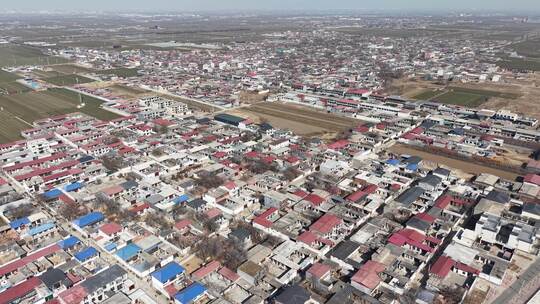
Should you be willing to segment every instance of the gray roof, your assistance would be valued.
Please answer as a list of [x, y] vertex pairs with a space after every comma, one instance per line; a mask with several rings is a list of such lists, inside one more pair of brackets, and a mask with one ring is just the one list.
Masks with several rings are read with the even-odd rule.
[[360, 246], [361, 245], [353, 241], [347, 240], [338, 244], [330, 253], [330, 255], [344, 261], [350, 257]]
[[161, 195], [159, 194], [154, 194], [152, 195], [145, 200], [149, 203], [149, 204], [154, 205], [162, 201], [165, 198]]
[[443, 176], [449, 176], [451, 172], [450, 170], [443, 168], [440, 167], [436, 169], [432, 172], [435, 174], [437, 174]]
[[540, 204], [534, 203], [524, 203], [522, 211], [525, 212], [537, 215], [540, 215]]
[[116, 264], [99, 273], [85, 280], [81, 284], [86, 290], [88, 294], [92, 294], [109, 283], [127, 274], [127, 273], [123, 268]]
[[409, 227], [414, 228], [423, 231], [427, 231], [431, 225], [431, 224], [416, 217], [412, 217], [406, 224], [408, 228]]
[[403, 193], [397, 198], [396, 197], [396, 201], [404, 205], [409, 206], [415, 201], [424, 193], [424, 189], [423, 189], [419, 187], [412, 187], [414, 188], [410, 188]]
[[308, 301], [311, 297], [310, 293], [304, 288], [298, 285], [293, 285], [287, 287], [275, 298], [276, 302], [286, 304], [303, 304]]
[[54, 288], [54, 285], [60, 282], [65, 281], [66, 285], [71, 285], [71, 283], [64, 272], [61, 270], [56, 268], [52, 268], [43, 273], [40, 278], [43, 283], [50, 289]]
[[244, 241], [249, 238], [251, 234], [250, 233], [248, 230], [242, 227], [239, 227], [232, 230], [229, 235], [235, 238], [240, 241]]
[[193, 209], [198, 209], [206, 205], [208, 203], [204, 200], [199, 198], [188, 202], [187, 205]]
[[121, 187], [126, 190], [137, 187], [138, 185], [137, 181], [129, 180], [120, 184]]
[[486, 199], [499, 203], [504, 204], [508, 203], [510, 200], [510, 198], [508, 194], [507, 193], [495, 190], [492, 190], [486, 197]]
[[437, 176], [432, 174], [429, 174], [421, 180], [420, 179], [420, 183], [424, 183], [434, 187], [438, 186], [442, 181], [442, 179], [441, 178]]

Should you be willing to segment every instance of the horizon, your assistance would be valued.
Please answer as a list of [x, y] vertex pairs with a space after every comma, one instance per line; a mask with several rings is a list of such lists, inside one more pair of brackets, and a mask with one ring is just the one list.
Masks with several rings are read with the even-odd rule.
[[172, 2], [165, 0], [156, 0], [151, 2], [136, 0], [132, 1], [124, 0], [118, 0], [113, 2], [102, 0], [81, 3], [72, 1], [59, 0], [45, 1], [30, 0], [22, 2], [13, 1], [4, 6], [4, 12], [82, 12], [114, 12], [118, 13], [129, 12], [149, 13], [170, 12], [178, 13], [207, 12], [279, 12], [287, 11], [302, 12], [338, 11], [365, 12], [427, 12], [454, 13], [458, 12], [499, 13], [540, 13], [540, 1], [532, 0], [517, 0], [512, 2], [497, 0], [492, 1], [486, 0], [473, 0], [469, 1], [461, 0], [439, 2], [435, 4], [429, 0], [414, 0], [406, 1], [394, 0], [364, 1], [344, 0], [333, 2], [322, 0], [297, 0], [287, 1], [277, 0], [260, 3], [243, 0], [229, 0], [225, 1], [213, 0], [184, 0]]

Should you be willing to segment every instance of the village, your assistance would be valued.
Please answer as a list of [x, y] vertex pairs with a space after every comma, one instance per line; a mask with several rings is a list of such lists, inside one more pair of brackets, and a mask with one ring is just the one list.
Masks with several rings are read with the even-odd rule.
[[[500, 57], [508, 42], [414, 37], [388, 39], [378, 36], [336, 36], [344, 24], [321, 22], [314, 31], [287, 31], [265, 34], [265, 39], [240, 44], [154, 42], [149, 49], [118, 50], [87, 47], [51, 47], [45, 43], [46, 54], [70, 61], [62, 64], [30, 64], [2, 69], [21, 77], [15, 81], [32, 92], [4, 91], [0, 118], [17, 119], [21, 130], [0, 132], [6, 139], [0, 146], [0, 303], [121, 303], [232, 304], [475, 303], [537, 303], [540, 286], [540, 144], [539, 117], [532, 112], [482, 106], [491, 99], [518, 99], [515, 93], [465, 88], [462, 84], [502, 84], [535, 75], [529, 70], [503, 68], [485, 60]], [[401, 79], [445, 83], [442, 91], [418, 93], [417, 97], [391, 94], [387, 89]], [[23, 111], [30, 103], [16, 104], [14, 97], [26, 94], [34, 100], [47, 95], [67, 100], [52, 116], [47, 106], [33, 101], [37, 112], [26, 118]]]

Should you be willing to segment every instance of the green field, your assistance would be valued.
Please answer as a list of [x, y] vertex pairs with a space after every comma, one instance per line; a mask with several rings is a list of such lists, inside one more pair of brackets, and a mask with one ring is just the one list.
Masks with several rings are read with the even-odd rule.
[[496, 63], [499, 67], [510, 70], [531, 71], [536, 71], [534, 72], [540, 71], [540, 60], [514, 58], [510, 58], [501, 61], [497, 61]]
[[12, 66], [35, 65], [43, 65], [68, 62], [68, 60], [63, 58], [44, 55], [39, 49], [23, 46], [8, 44], [0, 46], [0, 67]]
[[434, 90], [428, 89], [430, 90], [426, 90], [421, 93], [414, 96], [413, 99], [420, 100], [430, 100], [434, 97], [440, 94], [444, 93], [444, 91], [438, 90]]
[[476, 107], [482, 104], [487, 101], [489, 97], [465, 92], [454, 91], [450, 91], [436, 97], [434, 101], [441, 103], [457, 105], [471, 107]]
[[102, 120], [109, 120], [119, 117], [118, 115], [103, 109], [99, 106], [104, 102], [98, 99], [84, 95], [82, 95], [82, 102], [86, 105], [79, 109], [79, 94], [62, 88], [55, 88], [45, 91], [11, 95], [0, 96], [0, 143], [8, 142], [20, 138], [20, 131], [25, 129], [32, 128], [31, 123], [36, 120], [52, 116], [76, 112], [84, 113]]
[[419, 100], [428, 100], [441, 103], [472, 107], [476, 107], [488, 101], [489, 97], [496, 97], [508, 99], [515, 99], [519, 97], [519, 95], [511, 93], [485, 90], [456, 87], [449, 87], [442, 90], [432, 89], [428, 89], [412, 98]]
[[57, 72], [59, 72], [65, 74], [72, 74], [87, 73], [91, 73], [95, 72], [92, 69], [77, 65], [73, 64], [62, 64], [58, 65], [52, 65], [47, 67]]
[[115, 75], [119, 77], [133, 77], [138, 75], [137, 73], [137, 69], [135, 68], [115, 68], [117, 69], [112, 69], [97, 71], [98, 74], [110, 74]]
[[520, 55], [528, 57], [536, 58], [540, 58], [540, 39], [537, 39], [533, 40], [529, 40], [517, 43], [512, 45], [512, 48]]
[[43, 80], [49, 83], [60, 86], [67, 86], [76, 84], [80, 84], [92, 82], [95, 80], [83, 76], [72, 74], [67, 74], [69, 75], [64, 75], [60, 76], [45, 78]]
[[0, 94], [9, 94], [26, 92], [31, 90], [31, 89], [15, 81], [18, 79], [22, 78], [22, 77], [15, 74], [6, 71], [0, 70]]
[[105, 75], [108, 74], [115, 75], [119, 77], [130, 77], [137, 76], [137, 68], [116, 68], [104, 70], [97, 70], [85, 67], [72, 64], [61, 64], [59, 65], [53, 65], [49, 66], [52, 70], [65, 74], [82, 74], [86, 73], [91, 75], [92, 73]]

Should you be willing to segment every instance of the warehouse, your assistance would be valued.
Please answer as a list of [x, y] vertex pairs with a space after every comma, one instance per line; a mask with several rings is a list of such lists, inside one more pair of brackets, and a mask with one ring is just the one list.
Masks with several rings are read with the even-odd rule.
[[244, 118], [228, 114], [218, 114], [214, 116], [214, 119], [220, 122], [221, 122], [232, 125], [237, 126], [243, 121], [245, 120]]

